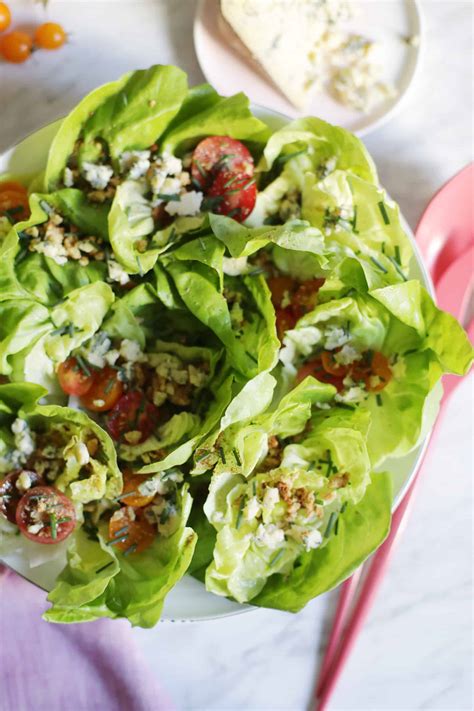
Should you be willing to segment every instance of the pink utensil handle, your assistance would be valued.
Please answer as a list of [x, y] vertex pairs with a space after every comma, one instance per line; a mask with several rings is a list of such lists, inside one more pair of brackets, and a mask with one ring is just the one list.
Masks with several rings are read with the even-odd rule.
[[329, 668], [333, 662], [349, 611], [350, 606], [355, 594], [359, 581], [362, 570], [362, 566], [354, 572], [351, 577], [346, 580], [342, 583], [334, 619], [330, 635], [323, 660], [316, 688], [316, 697], [321, 694]]

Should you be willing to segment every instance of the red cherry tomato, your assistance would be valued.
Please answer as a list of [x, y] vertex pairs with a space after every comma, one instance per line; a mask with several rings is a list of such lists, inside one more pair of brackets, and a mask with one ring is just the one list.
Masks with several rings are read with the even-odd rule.
[[76, 517], [74, 506], [71, 500], [63, 493], [51, 486], [37, 486], [28, 490], [19, 501], [16, 512], [16, 522], [22, 534], [29, 539], [41, 544], [54, 544], [60, 542], [69, 536], [75, 527]]
[[94, 372], [92, 376], [93, 380], [92, 384], [81, 398], [81, 403], [85, 408], [94, 412], [105, 412], [111, 410], [119, 400], [123, 392], [123, 383], [119, 380], [117, 371], [108, 365], [100, 370]]
[[10, 10], [6, 3], [0, 1], [0, 32], [4, 32], [10, 25], [11, 21], [11, 15]]
[[109, 545], [113, 545], [117, 549], [123, 552], [131, 553], [139, 553], [152, 545], [157, 533], [156, 529], [147, 519], [143, 509], [131, 510], [130, 512], [130, 507], [123, 507], [114, 513], [109, 522]]
[[290, 306], [289, 308], [284, 309], [278, 308], [276, 310], [276, 328], [278, 337], [281, 342], [286, 332], [294, 328], [298, 319], [297, 318]]
[[255, 205], [257, 194], [257, 189], [253, 179], [247, 175], [228, 172], [223, 170], [218, 173], [211, 186], [205, 195], [212, 200], [212, 206], [211, 211], [220, 214], [225, 215], [234, 219], [239, 222], [243, 222], [251, 213]]
[[19, 478], [22, 473], [28, 477], [30, 487], [35, 487], [44, 483], [42, 477], [34, 471], [28, 470], [18, 470], [7, 475], [0, 484], [0, 511], [11, 523], [16, 523], [16, 510], [20, 500], [28, 489], [23, 489], [21, 482], [17, 484]]
[[336, 376], [338, 378], [345, 378], [349, 371], [348, 367], [338, 363], [334, 358], [335, 352], [331, 351], [325, 351], [321, 353], [321, 362], [324, 369], [328, 374]]
[[296, 378], [297, 383], [301, 382], [308, 376], [312, 376], [321, 382], [335, 386], [338, 392], [342, 391], [344, 386], [343, 385], [342, 378], [339, 378], [327, 372], [322, 365], [321, 359], [319, 356], [304, 364], [298, 371]]
[[295, 288], [295, 281], [292, 277], [286, 276], [278, 276], [274, 277], [270, 277], [267, 282], [271, 292], [272, 302], [275, 308], [279, 308], [280, 307], [285, 296], [288, 294], [291, 301], [291, 296]]
[[298, 308], [300, 317], [305, 313], [314, 309], [317, 303], [317, 295], [319, 290], [324, 283], [325, 279], [312, 279], [303, 282], [297, 287], [292, 301], [295, 308]]
[[211, 136], [202, 140], [196, 147], [193, 153], [191, 170], [193, 179], [202, 189], [209, 186], [219, 171], [224, 170], [233, 174], [237, 173], [251, 177], [254, 171], [254, 164], [253, 159], [249, 151], [241, 141], [225, 136]]
[[67, 38], [67, 36], [63, 28], [60, 24], [48, 22], [38, 26], [34, 34], [34, 42], [37, 47], [48, 50], [54, 50], [63, 46]]
[[88, 375], [81, 368], [76, 358], [70, 356], [67, 360], [60, 364], [57, 370], [57, 375], [60, 387], [67, 394], [81, 396], [88, 392], [92, 385], [95, 377], [92, 373]]
[[13, 63], [22, 63], [30, 58], [33, 44], [32, 38], [24, 32], [18, 31], [13, 31], [0, 37], [0, 53], [6, 61]]
[[11, 181], [7, 180], [8, 181], [0, 181], [0, 192], [12, 190], [11, 191], [27, 194], [27, 190], [20, 182], [12, 180]]
[[28, 219], [30, 213], [28, 197], [26, 189], [18, 183], [16, 188], [13, 182], [3, 184], [11, 186], [6, 188], [0, 185], [0, 216], [8, 216], [13, 223]]
[[[126, 443], [133, 444], [138, 444], [146, 440], [152, 433], [156, 426], [158, 420], [159, 414], [158, 408], [146, 399], [146, 398], [140, 391], [129, 391], [120, 398], [106, 418], [106, 426], [112, 438], [117, 441], [122, 440]], [[135, 437], [129, 433], [140, 433]], [[127, 438], [127, 434], [131, 435]]]

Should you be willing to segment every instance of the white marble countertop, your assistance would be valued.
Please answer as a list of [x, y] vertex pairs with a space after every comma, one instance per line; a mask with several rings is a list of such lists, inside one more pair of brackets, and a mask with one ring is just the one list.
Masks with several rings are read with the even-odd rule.
[[[332, 700], [331, 709], [443, 709], [471, 709], [471, 570], [472, 452], [471, 389], [468, 380], [455, 393], [403, 539], [370, 616]], [[265, 610], [223, 620], [196, 624], [162, 624], [152, 631], [137, 630], [133, 633], [178, 709], [229, 711], [302, 710], [308, 707], [319, 652], [335, 599], [334, 594], [319, 598], [296, 616]], [[64, 114], [90, 89], [129, 70], [158, 62], [181, 64], [194, 83], [202, 80], [192, 43], [193, 0], [129, 1], [50, 0], [48, 16], [63, 23], [72, 36], [69, 44], [62, 52], [37, 54], [27, 66], [0, 65], [1, 116], [0, 151], [46, 123]], [[375, 159], [383, 182], [413, 227], [432, 194], [472, 158], [472, 71], [469, 61], [472, 44], [472, 1], [423, 0], [427, 34], [423, 63], [415, 84], [400, 113], [390, 122], [365, 140]], [[19, 22], [30, 24], [44, 17], [43, 9], [26, 0], [9, 2]]]

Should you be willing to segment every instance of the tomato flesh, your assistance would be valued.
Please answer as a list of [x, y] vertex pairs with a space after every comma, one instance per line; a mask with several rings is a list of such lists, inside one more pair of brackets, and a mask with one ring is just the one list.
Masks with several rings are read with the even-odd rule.
[[287, 331], [294, 328], [298, 320], [293, 311], [290, 307], [284, 309], [278, 308], [276, 310], [276, 328], [278, 337], [281, 342], [284, 336]]
[[117, 549], [127, 554], [132, 553], [140, 553], [152, 545], [156, 535], [156, 528], [147, 520], [143, 509], [136, 510], [129, 507], [123, 507], [114, 513], [109, 522], [109, 545], [113, 545]]
[[103, 368], [92, 373], [92, 383], [85, 393], [81, 398], [81, 403], [85, 408], [95, 412], [106, 412], [112, 409], [119, 400], [123, 392], [123, 383], [119, 380], [117, 371], [109, 366]]
[[318, 356], [304, 364], [297, 373], [297, 383], [301, 381], [310, 374], [323, 383], [333, 384], [340, 393], [344, 389], [343, 379], [349, 375], [355, 383], [363, 382], [367, 391], [374, 393], [379, 392], [385, 388], [392, 378], [392, 372], [387, 358], [381, 352], [375, 352], [368, 358], [369, 352], [362, 354], [362, 359], [346, 365], [337, 363], [334, 356], [339, 349], [332, 351], [324, 351]]
[[27, 475], [30, 483], [30, 487], [34, 487], [44, 484], [43, 480], [41, 476], [35, 472], [30, 470], [18, 470], [7, 475], [0, 484], [0, 511], [11, 523], [16, 523], [16, 512], [18, 504], [25, 492], [21, 486], [16, 484], [21, 474]]
[[64, 45], [66, 38], [66, 34], [63, 28], [59, 23], [47, 22], [39, 26], [36, 30], [34, 36], [34, 42], [37, 47], [48, 50], [52, 50], [57, 49]]
[[94, 382], [94, 377], [92, 373], [88, 375], [81, 368], [76, 358], [70, 356], [67, 360], [60, 364], [57, 370], [57, 376], [61, 389], [67, 394], [72, 395], [81, 396], [88, 392]]
[[241, 141], [225, 136], [211, 136], [202, 140], [196, 147], [193, 153], [191, 170], [193, 180], [202, 190], [210, 186], [218, 172], [225, 171], [231, 174], [240, 174], [251, 177], [254, 171], [254, 164], [253, 159], [249, 151]]
[[[293, 328], [301, 317], [307, 312], [313, 309], [317, 303], [317, 294], [325, 279], [313, 279], [300, 283], [288, 276], [280, 275], [281, 276], [270, 277], [267, 282], [271, 293], [272, 303], [276, 311], [276, 326], [279, 339], [282, 340], [285, 332]], [[285, 306], [281, 305], [285, 302]]]
[[13, 63], [22, 63], [28, 59], [31, 55], [33, 43], [32, 38], [27, 33], [19, 31], [13, 31], [0, 37], [0, 53], [6, 61]]
[[56, 544], [67, 538], [75, 528], [76, 516], [73, 503], [67, 496], [52, 486], [37, 486], [28, 490], [19, 501], [16, 512], [16, 522], [22, 534], [29, 539], [38, 543], [47, 544]]
[[159, 416], [159, 409], [153, 404], [140, 392], [136, 391], [129, 391], [120, 398], [106, 418], [106, 427], [113, 439], [117, 441], [124, 439], [125, 443], [132, 444], [139, 444], [146, 440], [152, 433], [156, 426]]
[[[3, 187], [0, 185], [0, 215], [8, 217], [14, 223], [28, 219], [30, 213], [28, 195], [26, 189], [18, 183], [17, 188], [13, 182], [5, 183]], [[10, 185], [10, 187], [4, 187], [6, 185]]]
[[[146, 475], [138, 475], [126, 470], [124, 473], [124, 481], [122, 493], [120, 499], [121, 503], [125, 505], [139, 508], [148, 505], [154, 499], [154, 494], [150, 495], [141, 495], [138, 490], [138, 487], [150, 478]], [[129, 492], [130, 496], [123, 496]]]
[[10, 25], [11, 21], [11, 15], [9, 7], [6, 3], [0, 2], [0, 32], [4, 32]]
[[332, 385], [340, 392], [343, 390], [344, 386], [342, 381], [343, 379], [335, 376], [327, 372], [324, 368], [320, 356], [318, 356], [304, 364], [298, 371], [296, 378], [297, 383], [299, 383], [309, 376], [312, 376], [321, 382]]
[[251, 213], [255, 205], [257, 194], [257, 189], [255, 183], [251, 177], [242, 173], [233, 173], [226, 171], [220, 171], [215, 178], [206, 195], [211, 205], [212, 212], [230, 217], [239, 222], [243, 222]]

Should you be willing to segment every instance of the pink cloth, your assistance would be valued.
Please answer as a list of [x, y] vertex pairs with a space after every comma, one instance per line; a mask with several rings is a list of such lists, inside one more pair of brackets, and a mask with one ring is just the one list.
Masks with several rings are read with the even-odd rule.
[[[151, 670], [137, 648], [131, 634], [130, 625], [125, 621], [102, 620], [90, 623], [64, 625], [47, 623], [40, 618], [47, 605], [44, 592], [12, 572], [0, 566], [0, 711], [149, 711], [166, 711], [173, 708], [153, 677]], [[159, 630], [150, 630], [150, 634], [159, 634]]]

